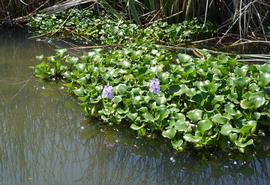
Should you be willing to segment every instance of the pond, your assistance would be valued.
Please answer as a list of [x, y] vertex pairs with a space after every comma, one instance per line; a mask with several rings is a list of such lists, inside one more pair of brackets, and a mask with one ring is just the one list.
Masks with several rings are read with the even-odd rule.
[[213, 153], [200, 151], [177, 153], [171, 150], [169, 145], [161, 141], [149, 139], [143, 140], [138, 138], [134, 139], [134, 133], [125, 128], [107, 128], [97, 121], [87, 119], [83, 116], [82, 111], [75, 99], [67, 94], [61, 84], [41, 82], [34, 78], [29, 67], [36, 64], [35, 55], [52, 53], [53, 49], [48, 43], [28, 39], [29, 35], [22, 31], [14, 30], [1, 30], [0, 35], [0, 157], [0, 185], [15, 185], [19, 184], [28, 185], [50, 185], [54, 184], [59, 185], [143, 185], [210, 184], [270, 184], [270, 138], [265, 138], [261, 141], [257, 141], [257, 145], [253, 152], [244, 155], [240, 154], [231, 154]]

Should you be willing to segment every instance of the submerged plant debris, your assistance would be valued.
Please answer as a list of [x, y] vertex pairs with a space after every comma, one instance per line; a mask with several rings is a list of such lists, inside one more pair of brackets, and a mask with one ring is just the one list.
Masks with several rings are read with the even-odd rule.
[[265, 132], [269, 129], [270, 107], [270, 62], [262, 65], [248, 65], [238, 62], [236, 58], [221, 55], [215, 57], [203, 51], [203, 58], [194, 58], [188, 55], [169, 51], [152, 44], [131, 44], [125, 48], [108, 51], [94, 50], [78, 58], [70, 55], [64, 50], [58, 50], [54, 56], [46, 57], [42, 56], [38, 57], [40, 62], [34, 69], [35, 76], [45, 80], [62, 79], [69, 92], [78, 98], [86, 115], [97, 117], [110, 125], [119, 124], [126, 124], [141, 136], [151, 133], [158, 133], [163, 137], [171, 142], [172, 147], [176, 150], [180, 151], [187, 148], [219, 148], [223, 150], [237, 149], [243, 153], [247, 146], [253, 145], [258, 132]]

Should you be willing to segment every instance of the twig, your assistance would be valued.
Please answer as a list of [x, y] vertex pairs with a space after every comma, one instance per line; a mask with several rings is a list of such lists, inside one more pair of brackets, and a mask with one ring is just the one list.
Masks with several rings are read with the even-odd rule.
[[46, 1], [38, 7], [33, 11], [30, 13], [28, 15], [19, 17], [12, 19], [12, 22], [14, 22], [18, 24], [18, 23], [22, 23], [20, 24], [27, 22], [27, 19], [31, 16], [33, 15], [46, 4], [50, 1], [48, 0]]
[[259, 43], [269, 44], [270, 46], [270, 41], [264, 40], [257, 40], [251, 41], [253, 40], [246, 40], [248, 41], [237, 42], [232, 44], [226, 47], [234, 47], [235, 46], [248, 44]]
[[15, 100], [14, 99], [25, 87], [33, 77], [32, 76], [27, 80], [26, 80], [22, 87], [12, 96], [11, 101]]
[[104, 48], [119, 47], [122, 45], [95, 45], [93, 46], [82, 46], [67, 48], [69, 50], [82, 50], [89, 49]]
[[157, 22], [166, 20], [176, 16], [182, 13], [183, 13], [183, 11], [179, 11], [181, 12], [178, 12], [172, 15], [162, 18], [152, 21], [149, 22], [143, 25], [143, 27], [145, 27]]
[[[234, 57], [239, 56], [241, 60], [242, 59], [248, 61], [248, 60], [253, 61], [251, 60], [263, 61], [270, 60], [270, 55], [256, 54], [237, 54], [225, 52], [218, 51], [207, 49], [202, 49], [205, 51], [211, 54], [218, 55], [225, 55]], [[160, 47], [177, 50], [182, 50], [186, 52], [193, 52], [194, 54], [194, 50], [197, 53], [201, 53], [198, 51], [202, 50], [198, 48], [192, 48], [177, 46], [159, 45], [158, 46]]]
[[196, 41], [192, 41], [191, 44], [198, 44], [211, 41], [213, 40], [220, 39], [220, 37], [214, 37], [206, 39]]

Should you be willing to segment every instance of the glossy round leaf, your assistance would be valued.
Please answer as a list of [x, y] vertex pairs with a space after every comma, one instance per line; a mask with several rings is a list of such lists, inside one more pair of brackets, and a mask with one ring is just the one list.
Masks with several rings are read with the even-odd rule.
[[260, 85], [264, 87], [268, 85], [269, 85], [270, 81], [270, 73], [261, 73], [259, 76], [259, 85]]
[[174, 127], [176, 130], [181, 132], [185, 132], [189, 131], [189, 123], [185, 121], [177, 120], [179, 121], [177, 121], [174, 123]]
[[249, 145], [252, 145], [253, 143], [253, 139], [251, 139], [246, 142], [242, 142], [238, 140], [235, 141], [236, 146], [241, 147], [239, 148], [244, 148]]
[[232, 128], [231, 124], [226, 124], [222, 126], [220, 132], [221, 134], [227, 136], [233, 131], [233, 126]]
[[198, 122], [197, 129], [203, 134], [207, 131], [211, 129], [213, 125], [213, 123], [209, 120], [202, 120]]
[[174, 149], [178, 151], [182, 151], [183, 150], [183, 146], [182, 146], [184, 142], [183, 141], [182, 139], [178, 140], [175, 140], [171, 141], [171, 143]]
[[198, 109], [194, 109], [194, 110], [187, 112], [187, 116], [191, 121], [195, 123], [196, 122], [202, 119], [202, 117], [203, 111]]
[[185, 134], [183, 137], [187, 142], [196, 143], [200, 142], [202, 138], [202, 137], [196, 135], [194, 136], [191, 134]]
[[117, 86], [116, 86], [115, 90], [116, 88], [116, 93], [124, 95], [124, 93], [128, 92], [127, 91], [127, 87], [128, 88], [125, 84], [120, 84]]
[[222, 125], [226, 124], [229, 120], [227, 117], [223, 116], [220, 114], [215, 114], [215, 115], [211, 117], [211, 120], [215, 123]]
[[138, 126], [135, 124], [131, 124], [130, 128], [133, 130], [137, 130], [135, 131], [142, 129], [145, 125], [144, 124], [140, 126]]
[[81, 86], [80, 88], [73, 90], [74, 94], [77, 96], [83, 96], [84, 92], [84, 88]]
[[176, 130], [173, 128], [169, 128], [169, 129], [162, 132], [162, 136], [169, 139], [173, 139], [174, 138], [176, 134]]

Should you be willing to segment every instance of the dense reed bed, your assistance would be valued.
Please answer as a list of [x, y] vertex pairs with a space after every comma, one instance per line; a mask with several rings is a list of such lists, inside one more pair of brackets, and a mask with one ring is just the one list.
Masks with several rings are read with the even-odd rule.
[[138, 23], [146, 23], [161, 19], [168, 18], [172, 22], [176, 22], [196, 17], [204, 21], [209, 20], [221, 26], [218, 28], [224, 32], [228, 32], [232, 30], [237, 31], [240, 37], [241, 38], [250, 33], [260, 33], [265, 34], [265, 28], [268, 18], [268, 14], [270, 7], [270, 1], [268, 0], [194, 0], [143, 0], [139, 1], [133, 0], [122, 0], [114, 1], [110, 0], [104, 1], [100, 1], [106, 4], [112, 4], [111, 8], [115, 8], [126, 13]]
[[224, 33], [237, 32], [240, 38], [244, 37], [251, 34], [258, 34], [266, 35], [267, 23], [269, 19], [270, 0], [189, 0], [2, 0], [0, 3], [0, 22], [7, 22], [12, 19], [18, 17], [55, 5], [53, 9], [54, 11], [61, 10], [75, 6], [79, 6], [83, 3], [83, 6], [94, 6], [98, 9], [103, 8], [119, 17], [119, 16], [131, 19], [140, 24], [150, 24], [155, 21], [160, 20], [167, 20], [170, 22], [180, 22], [184, 20], [196, 17], [200, 19], [204, 22], [208, 20], [219, 25], [219, 30]]

